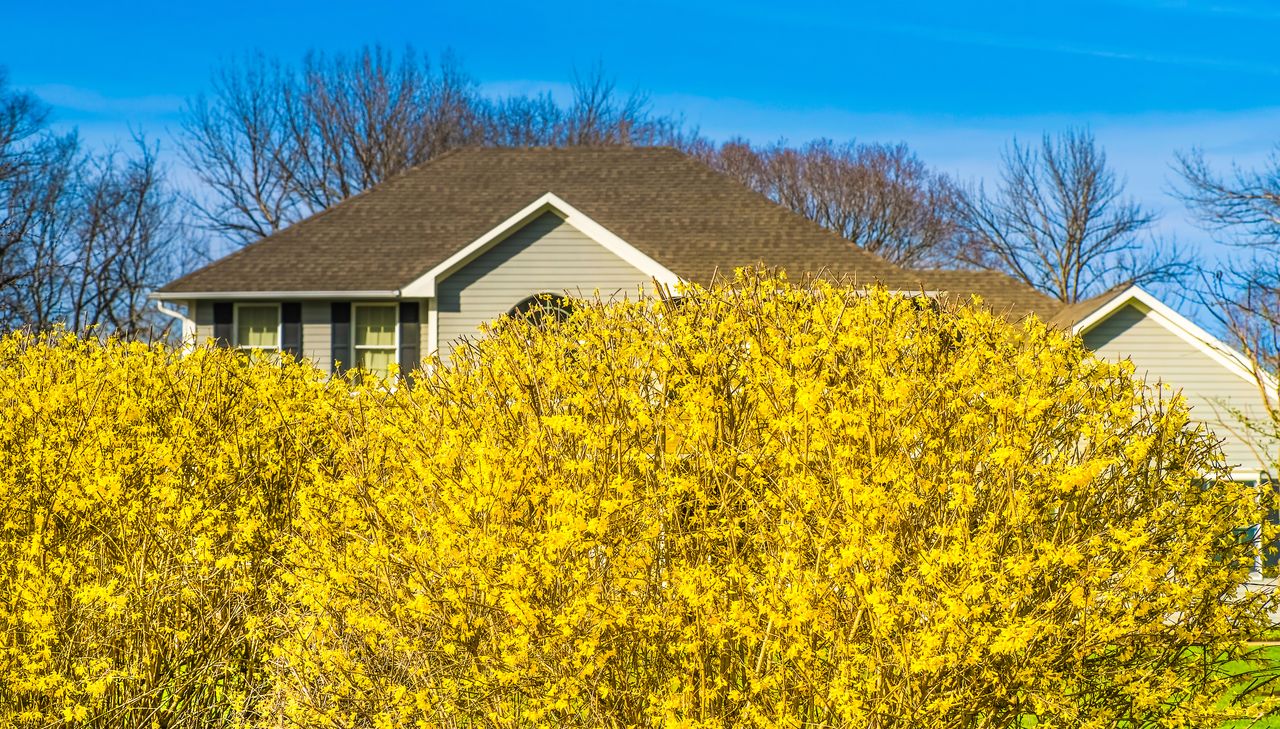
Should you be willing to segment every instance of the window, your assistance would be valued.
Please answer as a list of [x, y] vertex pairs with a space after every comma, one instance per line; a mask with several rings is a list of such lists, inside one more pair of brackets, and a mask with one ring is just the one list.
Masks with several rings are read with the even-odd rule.
[[[1270, 578], [1280, 576], [1280, 540], [1273, 539], [1268, 543], [1264, 543], [1262, 538], [1263, 524], [1248, 525], [1231, 528], [1232, 539], [1238, 544], [1250, 544], [1254, 547], [1253, 572], [1257, 575]], [[1280, 484], [1273, 480], [1267, 471], [1259, 472], [1238, 472], [1231, 475], [1230, 481], [1244, 484], [1251, 488], [1280, 490]], [[1264, 517], [1269, 525], [1280, 525], [1280, 512], [1272, 510]]]
[[509, 310], [508, 315], [514, 318], [524, 318], [537, 327], [548, 323], [556, 323], [565, 321], [571, 316], [573, 307], [571, 302], [567, 297], [549, 293], [541, 293], [524, 299]]
[[397, 313], [397, 304], [356, 304], [353, 308], [354, 344], [353, 363], [355, 367], [365, 370], [383, 377], [389, 377], [391, 366], [396, 360], [398, 350]]
[[280, 329], [281, 319], [279, 304], [237, 304], [235, 308], [235, 347], [244, 350], [280, 350]]
[[[1258, 525], [1254, 528], [1260, 553], [1259, 558], [1260, 565], [1258, 571], [1265, 577], [1272, 578], [1280, 576], [1280, 539], [1274, 539], [1264, 544], [1261, 539], [1262, 525]], [[1258, 476], [1257, 485], [1261, 489], [1280, 491], [1280, 482], [1276, 482], [1267, 471], [1261, 471]], [[1269, 532], [1280, 525], [1280, 511], [1271, 510], [1266, 517], [1266, 521], [1270, 526]]]

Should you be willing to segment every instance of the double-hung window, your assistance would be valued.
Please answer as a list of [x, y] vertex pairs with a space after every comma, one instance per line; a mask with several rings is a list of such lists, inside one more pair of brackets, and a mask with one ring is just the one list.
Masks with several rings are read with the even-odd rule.
[[[1231, 535], [1238, 545], [1250, 544], [1254, 547], [1253, 564], [1253, 574], [1269, 578], [1280, 576], [1280, 540], [1274, 539], [1264, 543], [1263, 538], [1263, 523], [1244, 526], [1235, 526], [1231, 528]], [[1244, 484], [1249, 487], [1269, 490], [1274, 489], [1280, 490], [1280, 484], [1274, 481], [1267, 471], [1255, 472], [1232, 472], [1230, 481]], [[1265, 518], [1266, 522], [1272, 525], [1280, 525], [1280, 511], [1270, 511]]]
[[281, 330], [281, 313], [279, 304], [246, 304], [236, 304], [235, 311], [235, 346], [240, 350], [275, 351], [280, 350]]
[[396, 361], [398, 349], [397, 314], [398, 309], [395, 303], [378, 304], [354, 304], [353, 309], [353, 322], [354, 328], [352, 361], [356, 367], [384, 377], [389, 377], [391, 365]]

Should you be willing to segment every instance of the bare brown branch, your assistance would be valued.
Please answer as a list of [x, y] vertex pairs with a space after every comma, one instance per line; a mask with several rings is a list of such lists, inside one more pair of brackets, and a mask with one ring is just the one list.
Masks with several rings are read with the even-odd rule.
[[1174, 245], [1152, 239], [1149, 232], [1157, 216], [1124, 194], [1124, 182], [1108, 167], [1105, 153], [1088, 130], [1070, 130], [1057, 136], [1045, 135], [1038, 146], [1023, 145], [1015, 140], [1003, 155], [1000, 184], [990, 193], [980, 184], [955, 197], [957, 217], [965, 238], [960, 258], [969, 265], [1002, 271], [1065, 302], [1074, 302], [1122, 284], [1169, 282], [1191, 273], [1192, 263]]
[[944, 265], [954, 259], [957, 229], [951, 216], [956, 189], [950, 179], [929, 169], [904, 145], [837, 143], [822, 138], [796, 148], [780, 142], [760, 149], [736, 139], [717, 147], [695, 147], [694, 152], [720, 170], [796, 212], [836, 232], [861, 247], [902, 265], [921, 267]]

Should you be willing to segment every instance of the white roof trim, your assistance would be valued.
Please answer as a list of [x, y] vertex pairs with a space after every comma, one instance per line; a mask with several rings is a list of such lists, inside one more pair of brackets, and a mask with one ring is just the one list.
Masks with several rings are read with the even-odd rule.
[[1245, 355], [1221, 341], [1179, 313], [1139, 286], [1135, 285], [1117, 294], [1072, 327], [1072, 333], [1080, 337], [1127, 305], [1134, 303], [1155, 321], [1238, 376], [1253, 384], [1259, 384], [1259, 374], [1271, 397], [1277, 390], [1277, 380], [1268, 373], [1257, 371], [1253, 362]]
[[643, 273], [663, 284], [675, 286], [681, 280], [671, 271], [578, 210], [553, 193], [548, 192], [454, 254], [409, 284], [400, 292], [402, 296], [413, 298], [435, 298], [438, 282], [545, 212], [553, 210], [560, 214], [566, 222]]
[[344, 300], [353, 299], [396, 299], [401, 297], [402, 292], [393, 290], [379, 291], [309, 291], [189, 292], [154, 292], [149, 295], [150, 299], [159, 301], [206, 300], [286, 300], [319, 299]]

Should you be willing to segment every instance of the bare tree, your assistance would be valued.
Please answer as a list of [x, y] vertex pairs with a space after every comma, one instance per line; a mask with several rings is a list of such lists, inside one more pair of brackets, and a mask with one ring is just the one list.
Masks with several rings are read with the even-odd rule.
[[309, 53], [297, 69], [259, 54], [225, 65], [214, 73], [210, 94], [193, 99], [185, 109], [181, 147], [185, 160], [201, 182], [201, 193], [193, 196], [194, 209], [205, 228], [241, 244], [257, 239], [443, 153], [466, 145], [541, 146], [671, 143], [680, 139], [679, 122], [650, 112], [647, 98], [639, 94], [622, 95], [600, 69], [574, 80], [572, 101], [562, 108], [548, 95], [487, 99], [455, 59], [446, 53], [438, 66], [409, 49], [398, 56], [379, 47], [367, 47], [354, 55]]
[[153, 328], [157, 323], [147, 305], [147, 294], [175, 273], [175, 255], [183, 230], [176, 195], [168, 188], [156, 158], [156, 148], [140, 137], [135, 140], [136, 154], [125, 158], [117, 151], [87, 157], [74, 203], [73, 228], [63, 259], [62, 284], [65, 322], [76, 331], [94, 324], [128, 336], [136, 336]]
[[481, 126], [477, 117], [474, 84], [448, 55], [437, 70], [424, 57], [419, 61], [410, 51], [398, 60], [381, 48], [374, 47], [354, 57], [313, 53], [306, 57], [299, 80], [285, 86], [288, 136], [300, 154], [292, 171], [293, 180], [306, 205], [313, 210], [322, 209], [443, 152], [478, 140]]
[[1193, 265], [1171, 245], [1163, 245], [1151, 238], [1150, 229], [1157, 217], [1124, 194], [1124, 184], [1108, 166], [1105, 153], [1088, 130], [1071, 130], [1056, 136], [1046, 134], [1038, 147], [1021, 145], [1015, 140], [1002, 156], [1001, 182], [991, 195], [981, 185], [957, 197], [957, 218], [966, 238], [961, 258], [968, 264], [1004, 272], [1065, 302], [1074, 302], [1123, 283], [1169, 282], [1190, 273]]
[[1229, 265], [1218, 271], [1206, 271], [1203, 303], [1225, 329], [1228, 339], [1249, 357], [1267, 413], [1266, 423], [1238, 412], [1241, 423], [1280, 442], [1280, 396], [1271, 377], [1280, 371], [1280, 146], [1257, 170], [1232, 165], [1228, 174], [1220, 174], [1211, 167], [1201, 149], [1177, 155], [1175, 166], [1183, 183], [1176, 191], [1201, 226], [1220, 241], [1234, 245], [1249, 255], [1231, 257]]
[[734, 140], [715, 148], [704, 147], [694, 150], [715, 167], [788, 208], [836, 232], [857, 245], [905, 266], [927, 266], [948, 263], [954, 258], [958, 232], [951, 215], [956, 188], [946, 176], [932, 171], [904, 145], [837, 143], [821, 138], [796, 148], [780, 143], [758, 149], [743, 140]]
[[146, 305], [146, 293], [174, 273], [173, 256], [181, 225], [180, 211], [157, 162], [156, 149], [139, 136], [135, 155], [123, 155], [117, 151], [95, 154], [83, 150], [75, 134], [59, 135], [49, 130], [47, 110], [33, 96], [9, 91], [0, 72], [0, 330], [22, 327], [44, 329], [60, 322], [77, 331], [95, 324], [105, 331], [134, 336], [151, 332], [155, 323]]
[[202, 185], [201, 194], [193, 196], [193, 206], [205, 228], [242, 243], [262, 237], [452, 148], [479, 140], [482, 126], [476, 115], [477, 100], [474, 85], [447, 55], [439, 68], [408, 50], [399, 58], [379, 47], [367, 47], [354, 56], [309, 53], [299, 70], [259, 54], [225, 65], [214, 73], [210, 94], [189, 102], [184, 114], [181, 151]]
[[177, 148], [200, 183], [200, 194], [192, 196], [193, 209], [201, 222], [215, 232], [245, 242], [270, 234], [305, 213], [292, 176], [301, 152], [289, 132], [290, 112], [288, 90], [292, 83], [292, 74], [260, 55], [221, 68], [213, 75], [211, 97], [200, 96], [188, 104], [182, 124], [184, 134]]
[[492, 146], [511, 147], [551, 146], [561, 135], [563, 109], [556, 103], [551, 94], [546, 92], [536, 95], [511, 96], [487, 101], [483, 116], [485, 128], [484, 137], [485, 143]]
[[672, 144], [680, 135], [680, 122], [670, 117], [653, 114], [648, 96], [636, 91], [624, 96], [618, 92], [615, 80], [608, 76], [599, 65], [586, 75], [575, 75], [573, 86], [573, 101], [562, 115], [560, 138], [553, 143], [568, 146], [639, 145]]
[[482, 112], [486, 127], [484, 143], [493, 146], [641, 146], [664, 145], [680, 146], [697, 136], [685, 131], [679, 118], [654, 113], [649, 98], [638, 91], [624, 94], [618, 90], [616, 81], [597, 65], [587, 74], [575, 74], [571, 88], [572, 96], [566, 106], [560, 106], [548, 92], [533, 96], [513, 96], [490, 100], [484, 104]]
[[1251, 246], [1274, 246], [1280, 244], [1280, 146], [1259, 169], [1248, 169], [1233, 165], [1228, 175], [1220, 175], [1208, 164], [1202, 150], [1197, 149], [1177, 155], [1175, 166], [1184, 183], [1179, 196], [1207, 230], [1227, 236], [1230, 242]]
[[73, 135], [54, 135], [48, 129], [49, 110], [32, 95], [12, 90], [8, 85], [6, 72], [0, 68], [0, 328], [42, 317], [42, 312], [52, 306], [45, 292], [34, 289], [23, 291], [32, 281], [53, 265], [51, 240], [60, 236], [63, 218], [60, 213], [73, 169], [73, 160], [78, 143]]
[[[8, 87], [6, 70], [0, 67], [0, 196], [0, 271], [0, 291], [8, 292], [28, 263], [19, 260], [19, 246], [34, 223], [33, 196], [30, 182], [38, 176], [32, 174], [32, 168], [39, 160], [37, 137], [43, 129], [49, 111], [32, 95], [14, 91]], [[14, 302], [0, 298], [0, 317], [9, 318]]]
[[747, 140], [742, 138], [733, 138], [718, 146], [710, 142], [697, 144], [687, 151], [721, 172], [778, 202], [772, 195], [774, 185], [767, 175], [766, 157], [762, 149], [758, 149]]

